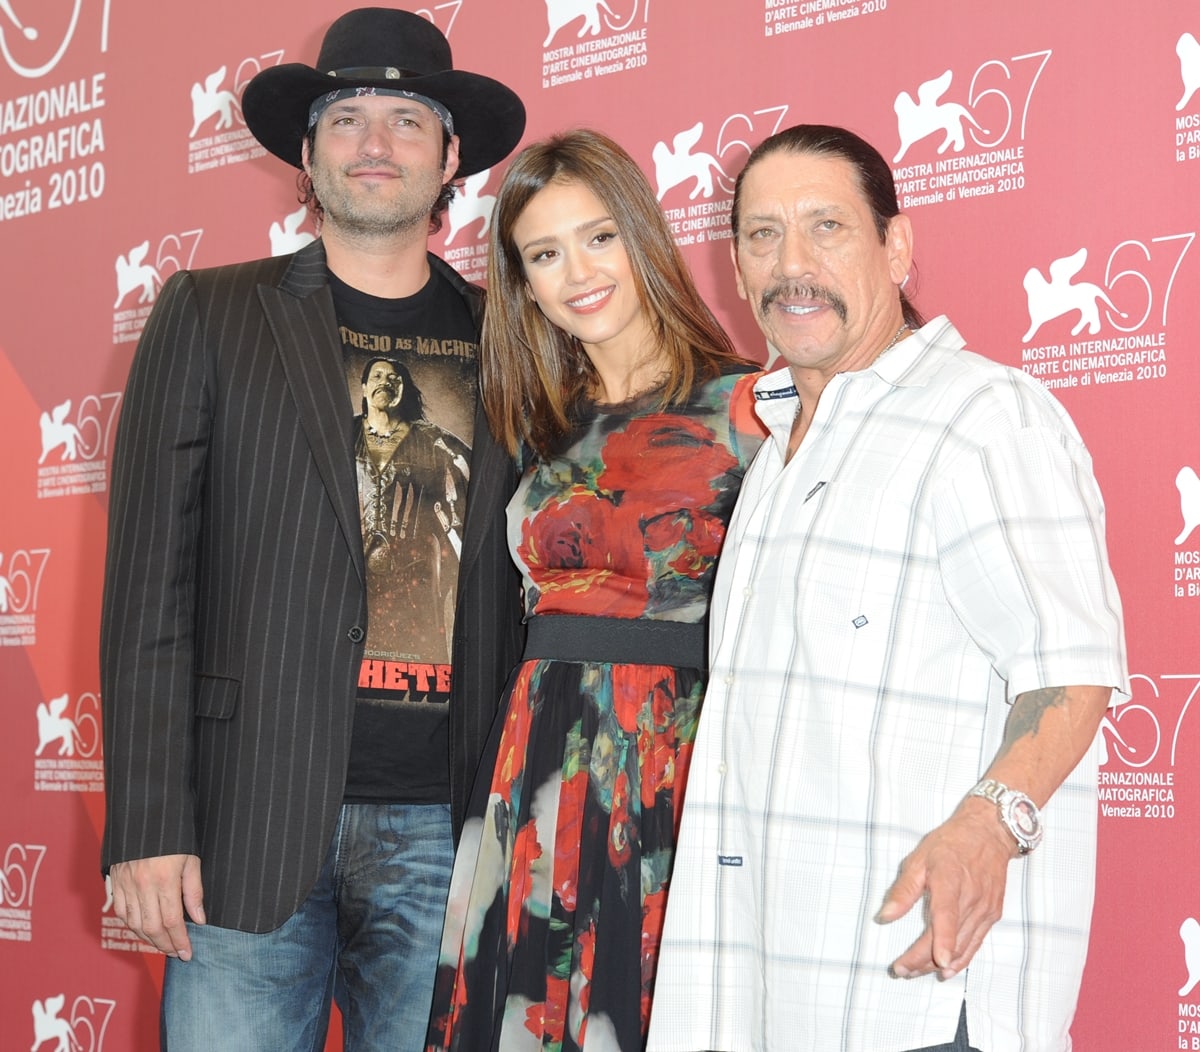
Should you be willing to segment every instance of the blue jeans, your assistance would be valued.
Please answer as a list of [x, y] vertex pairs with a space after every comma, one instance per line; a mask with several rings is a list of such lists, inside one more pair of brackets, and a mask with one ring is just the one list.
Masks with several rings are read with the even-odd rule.
[[315, 889], [281, 928], [262, 935], [188, 923], [194, 953], [190, 962], [167, 958], [161, 1017], [162, 1048], [171, 1052], [317, 1052], [324, 1047], [332, 998], [342, 1013], [345, 1052], [419, 1052], [424, 1046], [453, 855], [451, 824], [448, 805], [344, 805]]

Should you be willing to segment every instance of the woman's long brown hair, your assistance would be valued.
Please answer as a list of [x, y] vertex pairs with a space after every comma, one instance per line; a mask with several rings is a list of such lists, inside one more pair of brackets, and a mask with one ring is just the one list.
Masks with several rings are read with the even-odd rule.
[[632, 158], [610, 138], [594, 130], [580, 129], [553, 136], [526, 148], [514, 159], [503, 179], [492, 218], [488, 266], [488, 299], [480, 351], [482, 394], [489, 423], [498, 441], [514, 455], [524, 443], [539, 459], [551, 456], [571, 430], [571, 411], [590, 397], [598, 377], [579, 341], [548, 321], [528, 294], [522, 258], [513, 240], [513, 227], [533, 196], [552, 182], [577, 182], [595, 194], [614, 222], [629, 259], [640, 302], [659, 346], [646, 353], [660, 352], [667, 372], [660, 405], [684, 403], [698, 383], [714, 378], [730, 366], [746, 364], [734, 351], [731, 341], [699, 295], [647, 179]]

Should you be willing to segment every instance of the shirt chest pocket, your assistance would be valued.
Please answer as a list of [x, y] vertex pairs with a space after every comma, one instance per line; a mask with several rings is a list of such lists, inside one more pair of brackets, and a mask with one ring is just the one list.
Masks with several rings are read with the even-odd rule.
[[932, 544], [932, 534], [926, 525], [915, 493], [906, 493], [899, 483], [871, 485], [856, 481], [835, 480], [824, 486], [813, 499], [820, 499], [820, 506], [813, 510], [808, 541], [808, 580], [842, 594], [849, 608], [878, 610], [880, 603], [888, 607], [908, 575], [936, 558]]

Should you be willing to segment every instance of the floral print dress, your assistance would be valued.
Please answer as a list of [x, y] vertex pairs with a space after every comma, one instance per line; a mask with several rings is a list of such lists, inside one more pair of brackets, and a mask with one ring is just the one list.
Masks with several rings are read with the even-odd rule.
[[[430, 1029], [430, 1048], [477, 1052], [545, 1049], [631, 1052], [644, 1046], [683, 789], [704, 686], [703, 668], [538, 659], [523, 661], [514, 672], [482, 765], [455, 862]], [[687, 405], [661, 410], [652, 394], [615, 406], [592, 406], [564, 453], [528, 469], [508, 509], [510, 546], [524, 576], [527, 613], [704, 622], [717, 558], [743, 473], [764, 435], [752, 409], [754, 373], [734, 373], [698, 386]]]

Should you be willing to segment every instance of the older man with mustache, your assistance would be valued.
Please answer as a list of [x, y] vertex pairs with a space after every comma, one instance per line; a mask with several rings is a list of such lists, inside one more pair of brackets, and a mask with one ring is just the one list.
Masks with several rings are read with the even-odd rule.
[[1066, 1052], [1087, 944], [1095, 855], [1097, 727], [1115, 692], [1128, 693], [1120, 600], [1105, 555], [1103, 506], [1086, 449], [1065, 411], [1035, 380], [971, 353], [945, 316], [924, 324], [903, 291], [912, 265], [913, 226], [898, 208], [890, 169], [876, 149], [844, 129], [809, 124], [781, 132], [755, 149], [737, 183], [732, 217], [737, 285], [785, 366], [756, 384], [757, 411], [772, 432], [745, 478], [719, 567], [711, 615], [711, 676], [694, 752], [658, 975], [649, 1046], [653, 1052], [804, 1050], [855, 1052]]

